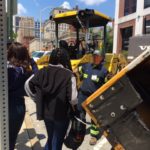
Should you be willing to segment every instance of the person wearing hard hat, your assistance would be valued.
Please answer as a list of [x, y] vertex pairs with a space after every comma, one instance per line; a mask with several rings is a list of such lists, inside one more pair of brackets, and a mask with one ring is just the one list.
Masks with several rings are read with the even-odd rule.
[[[78, 108], [81, 113], [81, 117], [84, 122], [85, 120], [85, 114], [86, 114], [81, 105], [83, 101], [84, 101], [99, 88], [105, 83], [105, 79], [108, 73], [107, 69], [104, 66], [104, 60], [105, 56], [104, 52], [99, 50], [95, 50], [93, 53], [93, 63], [88, 63], [84, 64], [81, 66], [79, 66], [79, 70], [80, 76], [83, 81], [82, 84], [79, 89], [78, 100]], [[90, 145], [95, 145], [99, 136], [99, 130], [93, 122], [92, 123], [90, 131], [91, 138], [90, 143]]]

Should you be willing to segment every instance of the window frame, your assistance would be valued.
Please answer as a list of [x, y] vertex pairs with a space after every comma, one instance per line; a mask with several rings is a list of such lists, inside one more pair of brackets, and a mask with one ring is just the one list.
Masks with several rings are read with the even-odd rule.
[[134, 0], [130, 1], [132, 0], [125, 0], [124, 3], [124, 16], [126, 16], [132, 14], [136, 12], [137, 2], [137, 0], [135, 0], [135, 2], [132, 1]]
[[145, 5], [146, 1], [148, 1], [148, 0], [144, 0], [144, 9], [149, 8], [150, 6], [150, 0], [149, 1], [148, 3], [149, 3], [146, 7], [146, 3]]

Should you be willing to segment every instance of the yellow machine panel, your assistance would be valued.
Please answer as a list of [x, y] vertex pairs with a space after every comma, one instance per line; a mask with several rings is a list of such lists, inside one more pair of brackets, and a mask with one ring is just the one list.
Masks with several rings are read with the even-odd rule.
[[[150, 143], [149, 145], [150, 138], [150, 120], [148, 116], [150, 115], [150, 80], [149, 76], [150, 68], [150, 50], [148, 49], [144, 52], [134, 60], [115, 75], [107, 82], [95, 92], [85, 100], [82, 104], [83, 107], [86, 111], [91, 117], [94, 122], [101, 128], [105, 129], [107, 134], [106, 138], [112, 145], [114, 149], [119, 150], [150, 150]], [[121, 55], [120, 59], [123, 57]]]

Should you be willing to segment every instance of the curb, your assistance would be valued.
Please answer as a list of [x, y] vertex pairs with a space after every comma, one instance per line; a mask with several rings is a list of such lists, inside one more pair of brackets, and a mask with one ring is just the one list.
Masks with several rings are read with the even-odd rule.
[[26, 112], [25, 119], [24, 121], [26, 126], [27, 134], [28, 132], [29, 141], [31, 144], [31, 146], [32, 150], [43, 150], [43, 149], [38, 138], [35, 130], [32, 122], [33, 122], [31, 117], [30, 116], [28, 112]]

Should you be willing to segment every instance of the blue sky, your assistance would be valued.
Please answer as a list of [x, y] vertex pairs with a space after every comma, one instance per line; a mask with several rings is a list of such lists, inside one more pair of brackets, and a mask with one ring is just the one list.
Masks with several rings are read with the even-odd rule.
[[[80, 9], [81, 8], [88, 8], [95, 9], [113, 18], [114, 18], [115, 10], [115, 0], [18, 0], [18, 14], [24, 16], [31, 16], [35, 18], [35, 20], [39, 20], [40, 16], [40, 10], [41, 10], [46, 7], [57, 7], [62, 6], [66, 8], [72, 8], [76, 6], [74, 5], [78, 5]], [[44, 19], [48, 19], [50, 8], [46, 8], [48, 9], [43, 10], [41, 14], [42, 14], [42, 20]]]

